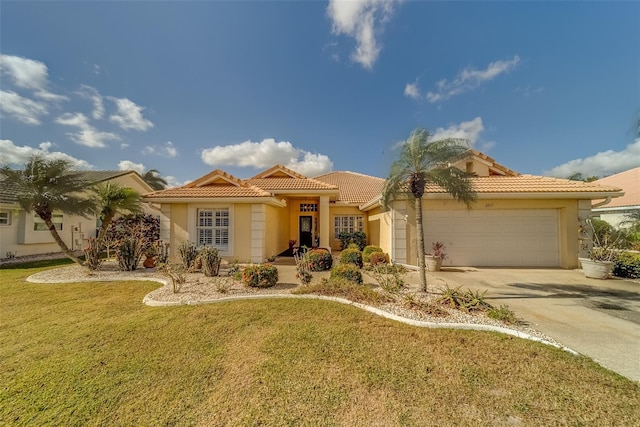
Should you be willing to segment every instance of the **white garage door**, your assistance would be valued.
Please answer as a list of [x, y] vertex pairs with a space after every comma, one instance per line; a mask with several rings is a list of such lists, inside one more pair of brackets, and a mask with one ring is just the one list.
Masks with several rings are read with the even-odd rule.
[[430, 252], [431, 242], [440, 241], [445, 243], [449, 258], [443, 265], [470, 266], [539, 267], [560, 267], [559, 245], [558, 214], [556, 209], [537, 209], [535, 210], [494, 210], [425, 211], [424, 218], [426, 251]]

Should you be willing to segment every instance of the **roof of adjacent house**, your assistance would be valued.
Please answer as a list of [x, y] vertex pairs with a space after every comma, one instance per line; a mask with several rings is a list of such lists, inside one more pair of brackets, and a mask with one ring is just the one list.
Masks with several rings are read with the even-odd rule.
[[635, 168], [594, 181], [593, 183], [596, 184], [612, 186], [618, 187], [623, 189], [625, 193], [622, 197], [616, 198], [609, 203], [601, 207], [600, 209], [628, 207], [640, 207], [640, 167]]
[[[130, 170], [124, 171], [80, 171], [82, 177], [91, 183], [99, 183], [118, 177], [132, 173], [140, 176], [137, 172]], [[17, 202], [18, 188], [8, 182], [4, 179], [0, 178], [0, 203], [6, 203], [11, 204]]]
[[517, 176], [521, 175], [519, 173], [504, 166], [498, 163], [491, 157], [474, 149], [471, 149], [470, 152], [474, 155], [483, 160], [490, 163], [490, 175], [498, 175]]
[[367, 202], [381, 194], [385, 181], [384, 179], [349, 171], [336, 171], [315, 177], [315, 179], [334, 186], [338, 188], [340, 192], [337, 201], [352, 204], [361, 204]]

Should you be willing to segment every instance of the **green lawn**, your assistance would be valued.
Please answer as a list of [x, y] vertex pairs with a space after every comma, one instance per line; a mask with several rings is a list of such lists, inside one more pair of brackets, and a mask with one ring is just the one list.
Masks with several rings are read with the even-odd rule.
[[141, 304], [144, 295], [159, 285], [145, 282], [98, 283], [42, 285], [26, 283], [23, 279], [40, 268], [0, 269], [0, 425], [492, 425], [637, 425], [640, 418], [640, 386], [604, 369], [589, 360], [547, 346], [494, 333], [421, 329], [380, 318], [347, 305], [315, 300], [265, 300], [153, 309]]

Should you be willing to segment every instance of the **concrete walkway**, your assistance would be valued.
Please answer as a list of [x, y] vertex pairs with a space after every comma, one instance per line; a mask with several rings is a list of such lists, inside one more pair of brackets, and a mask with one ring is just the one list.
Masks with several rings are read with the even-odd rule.
[[442, 272], [429, 272], [432, 282], [444, 280], [451, 286], [461, 285], [464, 289], [487, 290], [487, 301], [496, 306], [506, 304], [520, 318], [528, 322], [535, 328], [566, 346], [592, 358], [605, 367], [635, 381], [640, 381], [640, 283], [615, 279], [601, 280], [585, 278], [580, 270], [536, 269], [466, 269], [444, 268]]

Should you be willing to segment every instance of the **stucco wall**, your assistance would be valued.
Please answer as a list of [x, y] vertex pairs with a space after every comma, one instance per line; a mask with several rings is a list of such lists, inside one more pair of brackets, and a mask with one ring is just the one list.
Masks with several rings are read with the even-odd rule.
[[233, 208], [233, 223], [229, 225], [233, 228], [233, 246], [231, 258], [237, 259], [241, 262], [251, 262], [251, 223], [252, 219], [251, 212], [251, 204], [236, 204]]

